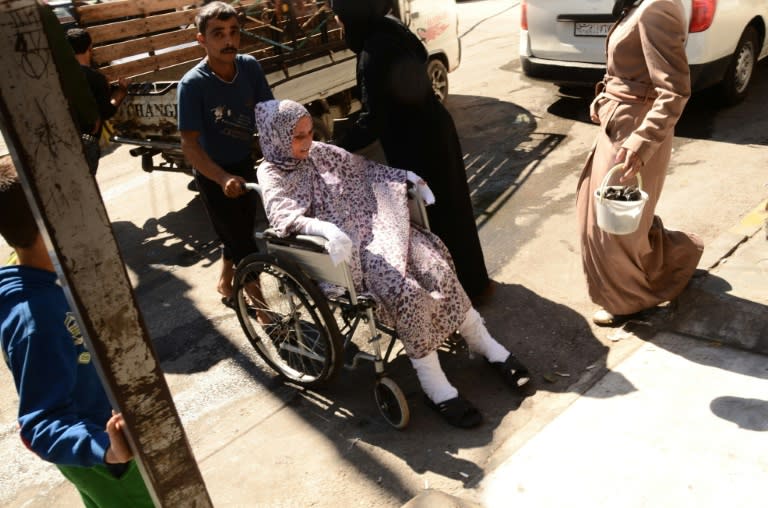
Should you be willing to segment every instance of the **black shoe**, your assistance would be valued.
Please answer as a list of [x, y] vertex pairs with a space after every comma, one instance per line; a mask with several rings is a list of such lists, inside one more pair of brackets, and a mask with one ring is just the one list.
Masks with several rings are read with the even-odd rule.
[[500, 374], [505, 383], [515, 390], [522, 392], [528, 392], [533, 386], [530, 372], [514, 355], [510, 354], [504, 362], [489, 362], [492, 367]]
[[428, 406], [440, 414], [446, 422], [453, 426], [467, 429], [479, 426], [482, 422], [482, 416], [478, 410], [469, 402], [465, 399], [459, 396], [439, 403], [435, 403], [425, 395], [425, 398]]

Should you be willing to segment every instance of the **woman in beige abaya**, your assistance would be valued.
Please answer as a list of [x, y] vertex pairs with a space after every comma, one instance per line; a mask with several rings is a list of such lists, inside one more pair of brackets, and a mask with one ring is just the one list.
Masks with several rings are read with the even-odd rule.
[[[590, 107], [591, 119], [602, 126], [593, 151], [589, 156], [578, 185], [577, 206], [581, 235], [582, 259], [590, 297], [601, 308], [592, 316], [595, 324], [611, 326], [625, 321], [627, 317], [677, 297], [693, 275], [703, 249], [700, 239], [694, 235], [665, 229], [660, 218], [655, 215], [655, 207], [661, 193], [670, 157], [675, 126], [690, 95], [690, 76], [685, 52], [686, 16], [681, 0], [616, 0], [614, 12], [620, 18], [608, 35], [606, 76], [598, 86], [598, 94]], [[623, 184], [633, 183], [636, 173], [642, 175], [643, 188], [649, 195], [639, 227], [635, 232], [627, 235], [614, 235], [601, 230], [596, 222], [593, 195], [608, 171], [617, 163], [625, 163], [620, 178]]]

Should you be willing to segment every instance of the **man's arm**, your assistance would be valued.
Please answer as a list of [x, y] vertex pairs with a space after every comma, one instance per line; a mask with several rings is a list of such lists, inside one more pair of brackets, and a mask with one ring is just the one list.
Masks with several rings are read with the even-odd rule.
[[343, 138], [338, 141], [338, 145], [348, 151], [355, 152], [369, 145], [378, 139], [380, 131], [379, 119], [383, 116], [379, 113], [378, 94], [379, 90], [375, 86], [375, 77], [373, 82], [374, 88], [370, 89], [371, 78], [370, 71], [377, 71], [376, 64], [371, 64], [371, 57], [367, 52], [363, 52], [358, 58], [357, 83], [361, 104], [361, 110], [356, 121], [346, 132]]
[[118, 79], [116, 86], [113, 87], [111, 94], [110, 101], [111, 105], [115, 108], [115, 110], [119, 107], [127, 95], [129, 86], [131, 82], [130, 79], [122, 77]]
[[183, 153], [186, 159], [196, 170], [209, 179], [219, 184], [227, 197], [233, 198], [241, 196], [245, 191], [243, 186], [247, 182], [241, 177], [230, 174], [213, 161], [203, 149], [199, 142], [200, 133], [196, 131], [181, 130], [180, 133]]

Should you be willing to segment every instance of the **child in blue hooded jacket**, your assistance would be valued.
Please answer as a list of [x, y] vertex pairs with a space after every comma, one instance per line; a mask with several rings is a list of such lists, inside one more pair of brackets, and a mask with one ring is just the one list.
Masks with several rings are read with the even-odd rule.
[[122, 416], [114, 413], [94, 366], [75, 318], [58, 283], [55, 271], [24, 195], [10, 157], [0, 155], [0, 234], [17, 253], [18, 265], [0, 267], [0, 338], [4, 359], [12, 373], [19, 397], [18, 420], [22, 442], [44, 460], [54, 463], [77, 488], [86, 507], [152, 507], [153, 503], [135, 464], [122, 430], [124, 423]]

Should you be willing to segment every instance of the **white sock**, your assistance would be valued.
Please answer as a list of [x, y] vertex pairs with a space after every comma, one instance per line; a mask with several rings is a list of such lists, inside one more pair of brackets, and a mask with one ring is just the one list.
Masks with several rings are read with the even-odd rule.
[[466, 341], [468, 346], [471, 351], [481, 354], [491, 362], [504, 362], [510, 354], [508, 350], [494, 339], [489, 333], [485, 326], [482, 318], [476, 309], [470, 308], [464, 321], [459, 328], [459, 332]]
[[436, 404], [458, 397], [458, 391], [448, 380], [443, 371], [440, 365], [437, 352], [433, 351], [426, 356], [418, 359], [410, 358], [411, 362], [415, 369], [422, 388], [426, 395]]

